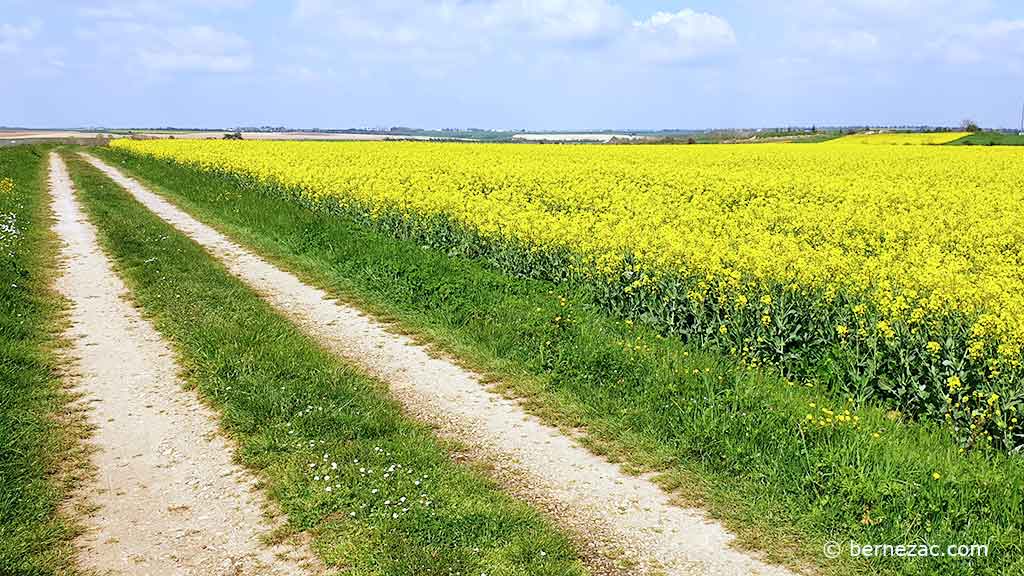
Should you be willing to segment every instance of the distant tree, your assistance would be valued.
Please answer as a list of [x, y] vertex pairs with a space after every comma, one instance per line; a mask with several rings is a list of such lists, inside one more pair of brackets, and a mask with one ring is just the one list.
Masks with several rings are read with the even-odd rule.
[[241, 131], [237, 131], [232, 133], [225, 133], [222, 139], [229, 140], [242, 140], [243, 138]]
[[972, 133], [981, 131], [981, 128], [973, 120], [968, 118], [963, 120], [960, 125], [961, 129], [966, 132], [970, 132]]

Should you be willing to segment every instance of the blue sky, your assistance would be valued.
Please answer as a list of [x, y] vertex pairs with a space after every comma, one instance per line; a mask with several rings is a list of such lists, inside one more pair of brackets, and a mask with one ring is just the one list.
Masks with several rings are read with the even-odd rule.
[[985, 126], [1016, 126], [1024, 93], [1024, 2], [987, 0], [679, 0], [277, 0], [0, 0], [0, 125], [43, 126], [157, 126], [224, 127], [267, 124], [300, 127], [408, 126], [534, 129], [746, 127], [822, 124], [955, 124], [969, 116]]

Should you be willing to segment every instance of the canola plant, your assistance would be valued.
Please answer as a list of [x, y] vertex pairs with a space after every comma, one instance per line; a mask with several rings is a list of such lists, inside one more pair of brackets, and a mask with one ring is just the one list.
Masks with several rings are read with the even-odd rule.
[[793, 378], [816, 381], [863, 401], [882, 401], [908, 414], [946, 420], [965, 445], [1024, 446], [1024, 432], [1018, 424], [1024, 341], [1024, 157], [1018, 149], [927, 146], [860, 146], [871, 137], [890, 144], [937, 144], [962, 135], [948, 133], [937, 135], [882, 135], [845, 137], [823, 144], [575, 146], [398, 142], [240, 142], [181, 140], [115, 140], [115, 148], [242, 177], [362, 219], [385, 232], [456, 252], [484, 256], [511, 272], [555, 280], [575, 279], [595, 287], [598, 300], [614, 313], [734, 354], [751, 363], [775, 365]]

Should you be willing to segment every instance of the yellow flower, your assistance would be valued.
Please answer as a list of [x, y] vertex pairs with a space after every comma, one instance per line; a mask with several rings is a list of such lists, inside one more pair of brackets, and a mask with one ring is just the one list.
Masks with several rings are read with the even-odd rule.
[[941, 477], [941, 475], [937, 472], [933, 472], [932, 475], [933, 480], [939, 480]]
[[831, 146], [876, 145], [884, 146], [901, 145], [930, 145], [945, 144], [961, 138], [968, 134], [964, 132], [902, 133], [864, 133], [848, 135], [828, 141], [824, 145]]
[[[327, 203], [395, 234], [412, 232], [448, 242], [452, 230], [480, 242], [524, 247], [508, 259], [517, 274], [544, 275], [545, 255], [567, 255], [569, 270], [611, 290], [612, 298], [649, 301], [697, 318], [725, 307], [743, 315], [731, 327], [764, 323], [775, 294], [785, 294], [786, 304], [826, 333], [811, 336], [837, 341], [853, 333], [865, 337], [873, 331], [888, 341], [886, 365], [902, 365], [915, 351], [899, 349], [894, 336], [907, 333], [926, 342], [927, 352], [939, 356], [948, 334], [965, 334], [953, 346], [982, 368], [970, 374], [971, 381], [1008, 379], [1024, 369], [1024, 277], [1002, 239], [1018, 239], [1024, 211], [1019, 192], [1024, 159], [1017, 149], [920, 146], [957, 137], [955, 133], [861, 135], [810, 146], [767, 144], [756, 146], [644, 147], [438, 144], [419, 142], [293, 142], [190, 140], [114, 140], [113, 148], [241, 177], [297, 193], [312, 203]], [[830, 318], [853, 318], [832, 333]], [[0, 191], [12, 189], [14, 182], [0, 177]]]
[[895, 332], [892, 328], [889, 322], [882, 320], [877, 322], [876, 326], [878, 330], [884, 337], [888, 338], [892, 338], [895, 336]]

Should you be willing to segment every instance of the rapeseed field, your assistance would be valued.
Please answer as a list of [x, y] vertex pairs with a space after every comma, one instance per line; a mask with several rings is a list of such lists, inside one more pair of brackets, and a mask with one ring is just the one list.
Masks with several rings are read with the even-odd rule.
[[[1024, 443], [1018, 419], [1024, 338], [1024, 186], [1024, 155], [1013, 149], [924, 146], [855, 146], [856, 136], [821, 145], [591, 146], [335, 142], [116, 141], [116, 147], [273, 184], [298, 198], [359, 216], [392, 233], [457, 253], [486, 256], [514, 274], [588, 282], [609, 310], [672, 334], [731, 352], [750, 364], [775, 366], [799, 382], [820, 383], [863, 401], [879, 401], [916, 416], [946, 420], [966, 446], [981, 444], [1012, 448]], [[940, 143], [913, 135], [866, 136]]]

